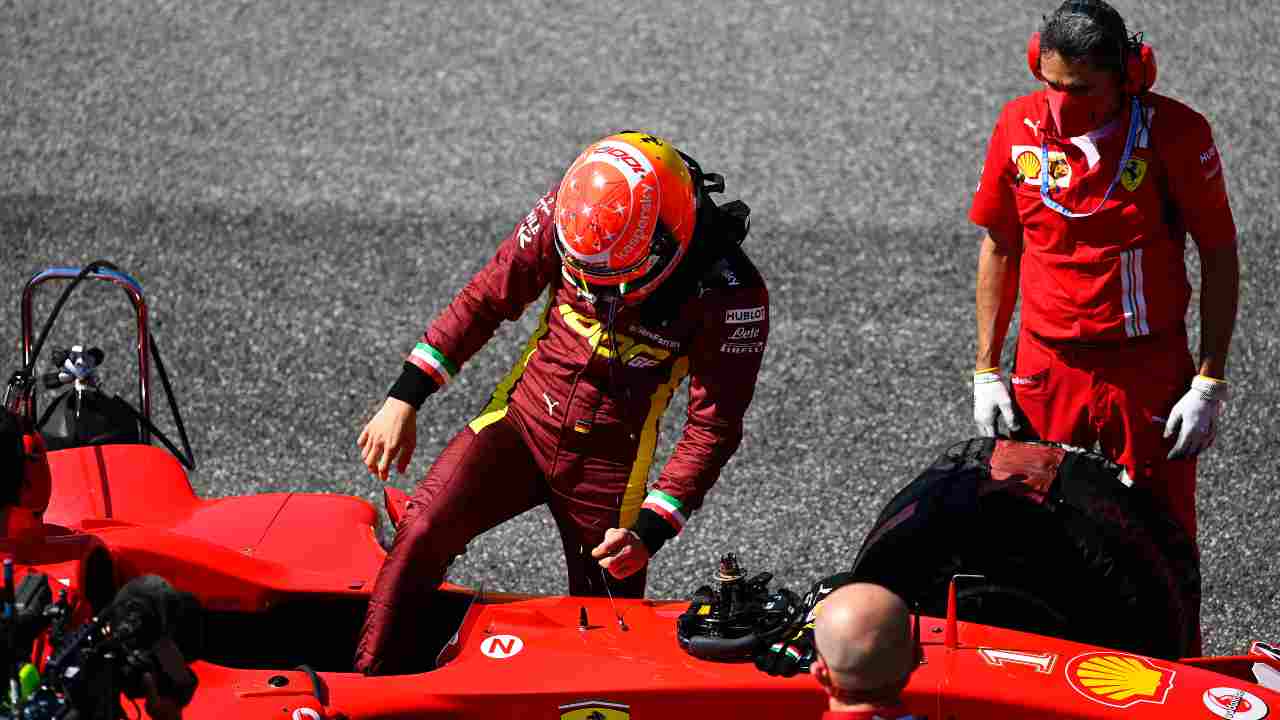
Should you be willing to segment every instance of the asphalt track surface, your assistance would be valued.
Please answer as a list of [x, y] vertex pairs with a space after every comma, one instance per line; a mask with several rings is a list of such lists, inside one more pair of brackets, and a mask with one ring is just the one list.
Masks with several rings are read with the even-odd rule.
[[[1052, 2], [734, 2], [592, 3], [43, 2], [0, 1], [0, 288], [5, 294], [4, 367], [16, 366], [17, 294], [27, 275], [45, 266], [109, 258], [137, 276], [151, 295], [155, 326], [199, 454], [196, 490], [213, 495], [290, 491], [353, 493], [380, 504], [380, 483], [363, 471], [353, 442], [420, 332], [587, 142], [616, 128], [638, 127], [664, 134], [728, 180], [729, 193], [754, 207], [749, 249], [772, 290], [773, 330], [743, 446], [682, 536], [666, 546], [651, 566], [651, 596], [684, 597], [709, 577], [719, 552], [736, 550], [751, 571], [768, 569], [794, 590], [846, 565], [880, 506], [948, 444], [972, 435], [973, 281], [978, 234], [964, 219], [991, 125], [1002, 102], [1034, 88], [1024, 62], [1025, 38]], [[1159, 91], [1186, 100], [1212, 120], [1224, 159], [1244, 256], [1241, 307], [1231, 358], [1233, 394], [1218, 443], [1202, 463], [1199, 493], [1207, 650], [1232, 652], [1254, 638], [1280, 639], [1280, 459], [1280, 301], [1275, 122], [1280, 113], [1280, 17], [1270, 2], [1163, 2], [1118, 4], [1160, 55]], [[567, 585], [551, 516], [536, 510], [475, 540], [450, 574], [457, 581], [508, 591], [563, 592]], [[418, 454], [400, 486], [410, 488], [448, 437], [480, 408], [533, 325], [528, 317], [504, 329], [420, 415]], [[122, 296], [106, 286], [80, 296], [53, 342], [102, 344], [112, 390], [126, 390], [133, 375]], [[683, 403], [668, 412], [662, 457], [682, 424]]]

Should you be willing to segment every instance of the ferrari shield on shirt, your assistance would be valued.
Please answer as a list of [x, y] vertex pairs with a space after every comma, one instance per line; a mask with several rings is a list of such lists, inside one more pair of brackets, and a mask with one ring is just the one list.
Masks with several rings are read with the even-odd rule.
[[[1206, 118], [1179, 102], [1157, 94], [1142, 95], [1133, 114], [1127, 111], [1109, 125], [1082, 137], [1058, 138], [1043, 129], [1051, 125], [1043, 90], [1014, 100], [1003, 108], [990, 139], [984, 167], [969, 216], [975, 224], [1022, 238], [1021, 280], [1022, 322], [1029, 331], [1046, 340], [1115, 341], [1158, 334], [1182, 326], [1191, 294], [1182, 253], [1187, 231], [1203, 249], [1235, 243], [1235, 227], [1227, 195], [1221, 160]], [[1053, 209], [1054, 203], [1074, 216]]]
[[[680, 267], [644, 304], [620, 307], [612, 313], [590, 301], [564, 274], [555, 243], [554, 187], [535, 206], [430, 326], [411, 353], [391, 394], [418, 407], [429, 392], [448, 382], [490, 338], [503, 320], [516, 320], [527, 306], [541, 299], [538, 326], [480, 414], [469, 424], [475, 432], [512, 414], [552, 491], [580, 503], [618, 508], [620, 526], [633, 528], [652, 552], [681, 530], [738, 446], [768, 337], [769, 301], [764, 281], [736, 242], [722, 241], [709, 221]], [[645, 488], [657, 442], [660, 419], [677, 388], [688, 378], [688, 412], [682, 435], [652, 488]], [[592, 473], [597, 460], [630, 464], [630, 473]]]

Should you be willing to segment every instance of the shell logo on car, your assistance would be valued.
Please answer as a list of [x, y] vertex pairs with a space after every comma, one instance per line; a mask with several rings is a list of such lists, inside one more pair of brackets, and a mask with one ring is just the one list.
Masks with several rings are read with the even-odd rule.
[[1144, 657], [1125, 653], [1111, 652], [1089, 652], [1077, 656], [1067, 663], [1065, 674], [1072, 687], [1089, 700], [1115, 708], [1127, 708], [1139, 703], [1164, 704], [1173, 685], [1175, 671]]

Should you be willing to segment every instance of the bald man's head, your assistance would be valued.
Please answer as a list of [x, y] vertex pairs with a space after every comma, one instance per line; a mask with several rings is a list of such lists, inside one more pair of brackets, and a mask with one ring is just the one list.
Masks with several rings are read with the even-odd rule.
[[863, 583], [854, 583], [837, 589], [822, 602], [815, 620], [815, 641], [818, 652], [828, 669], [832, 686], [843, 693], [895, 694], [901, 690], [916, 663], [915, 649], [911, 631], [909, 610], [901, 598], [882, 586]]

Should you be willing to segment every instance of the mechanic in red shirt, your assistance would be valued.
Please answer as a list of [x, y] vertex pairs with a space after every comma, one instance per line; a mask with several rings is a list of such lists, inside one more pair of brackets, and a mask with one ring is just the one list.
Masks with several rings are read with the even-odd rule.
[[[737, 448], [768, 335], [768, 295], [763, 279], [739, 246], [747, 230], [747, 206], [735, 202], [717, 208], [708, 193], [723, 191], [723, 182], [659, 137], [627, 130], [590, 145], [425, 332], [382, 406], [357, 440], [368, 469], [385, 480], [393, 464], [403, 474], [415, 449], [416, 413], [428, 395], [445, 385], [505, 320], [517, 320], [526, 306], [545, 295], [539, 325], [481, 413], [453, 438], [418, 485], [375, 584], [356, 659], [357, 670], [372, 674], [405, 673], [430, 667], [431, 658], [421, 658], [420, 638], [434, 620], [428, 605], [449, 564], [475, 536], [537, 505], [547, 504], [559, 528], [566, 557], [571, 595], [600, 595], [643, 596], [648, 558], [682, 529]], [[661, 418], [674, 392], [687, 377], [689, 400], [684, 432], [653, 487], [645, 492]]]
[[[1149, 488], [1194, 539], [1196, 532], [1195, 495], [1196, 457], [1212, 444], [1227, 388], [1225, 372], [1238, 299], [1236, 232], [1226, 190], [1222, 163], [1206, 118], [1177, 101], [1148, 91], [1156, 76], [1153, 51], [1127, 32], [1121, 15], [1101, 0], [1063, 2], [1030, 40], [1027, 61], [1044, 88], [1006, 104], [996, 123], [969, 219], [986, 229], [977, 269], [977, 348], [974, 384], [975, 418], [983, 435], [996, 435], [998, 418], [1012, 431], [1027, 429], [1038, 438], [1089, 447], [1098, 442], [1102, 452], [1123, 465], [1136, 485]], [[1189, 355], [1185, 319], [1191, 293], [1183, 257], [1186, 233], [1195, 241], [1201, 264], [1199, 362]], [[1002, 345], [1019, 295], [1022, 311], [1010, 396], [1000, 372]]]

